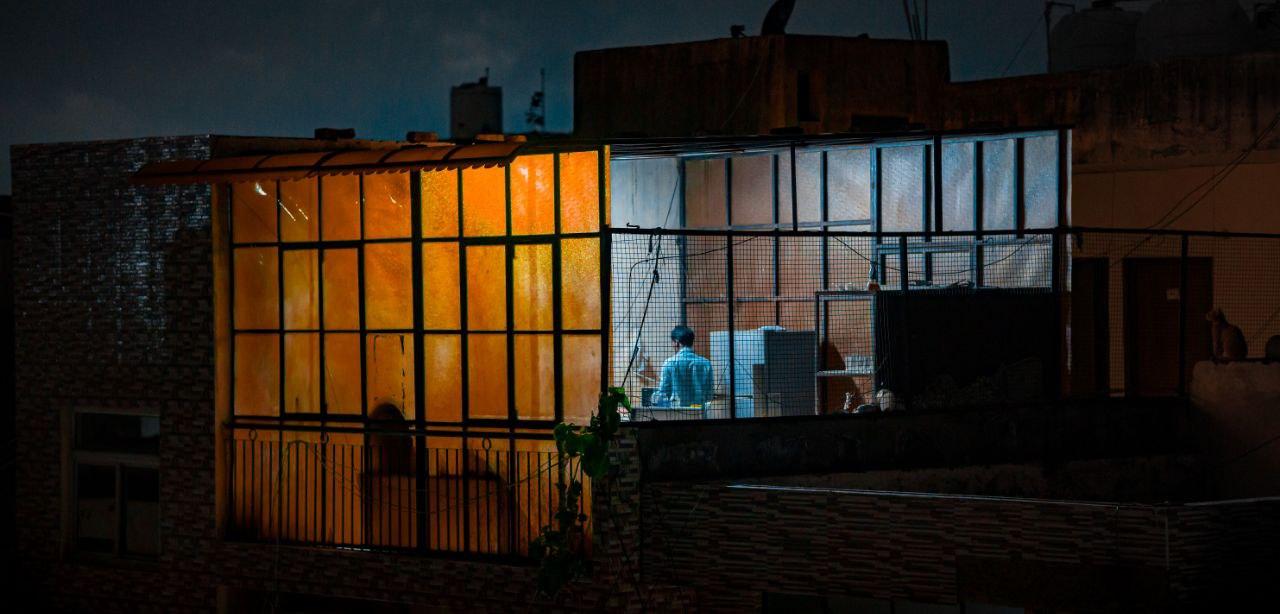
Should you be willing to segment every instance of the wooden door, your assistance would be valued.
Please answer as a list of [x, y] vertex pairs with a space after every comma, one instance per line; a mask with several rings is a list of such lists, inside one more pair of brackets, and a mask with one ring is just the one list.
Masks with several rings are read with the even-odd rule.
[[1183, 365], [1188, 380], [1194, 363], [1211, 358], [1210, 327], [1204, 316], [1212, 307], [1212, 258], [1188, 258], [1185, 297], [1180, 289], [1180, 258], [1128, 258], [1123, 262], [1126, 395], [1131, 396], [1167, 396], [1179, 393], [1179, 322], [1180, 304], [1185, 300], [1185, 328], [1186, 342]]

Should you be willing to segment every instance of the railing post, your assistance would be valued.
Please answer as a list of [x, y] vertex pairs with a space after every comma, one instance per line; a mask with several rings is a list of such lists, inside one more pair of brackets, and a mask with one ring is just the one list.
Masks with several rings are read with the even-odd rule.
[[1181, 233], [1181, 248], [1179, 264], [1178, 341], [1178, 393], [1181, 397], [1186, 395], [1186, 357], [1187, 335], [1187, 294], [1189, 259], [1189, 237], [1188, 233]]
[[908, 330], [908, 309], [907, 305], [909, 290], [909, 265], [908, 238], [905, 234], [899, 236], [900, 295], [899, 308], [901, 321], [900, 330], [900, 353], [902, 357], [902, 370], [900, 374], [900, 391], [894, 393], [899, 399], [906, 400], [910, 389], [910, 372], [911, 368], [909, 347], [910, 337]]

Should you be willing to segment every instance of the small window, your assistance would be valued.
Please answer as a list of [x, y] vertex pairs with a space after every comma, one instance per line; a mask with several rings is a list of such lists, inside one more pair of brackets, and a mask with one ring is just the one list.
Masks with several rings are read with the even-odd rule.
[[156, 415], [77, 412], [74, 416], [74, 444], [71, 451], [72, 473], [72, 543], [79, 552], [136, 557], [155, 557], [159, 552], [159, 476], [158, 472], [159, 420]]

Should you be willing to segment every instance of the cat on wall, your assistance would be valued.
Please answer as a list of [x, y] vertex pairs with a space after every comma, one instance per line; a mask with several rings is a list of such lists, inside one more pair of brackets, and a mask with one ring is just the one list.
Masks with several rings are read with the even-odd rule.
[[1247, 343], [1242, 330], [1228, 321], [1220, 308], [1215, 308], [1204, 316], [1212, 325], [1212, 357], [1215, 362], [1228, 362], [1246, 359], [1248, 354]]

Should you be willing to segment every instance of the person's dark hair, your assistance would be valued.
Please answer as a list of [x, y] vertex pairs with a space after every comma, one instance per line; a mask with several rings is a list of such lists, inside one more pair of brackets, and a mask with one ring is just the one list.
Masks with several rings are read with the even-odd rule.
[[684, 347], [690, 347], [694, 344], [695, 335], [694, 331], [689, 327], [681, 325], [673, 328], [671, 332], [671, 339]]

